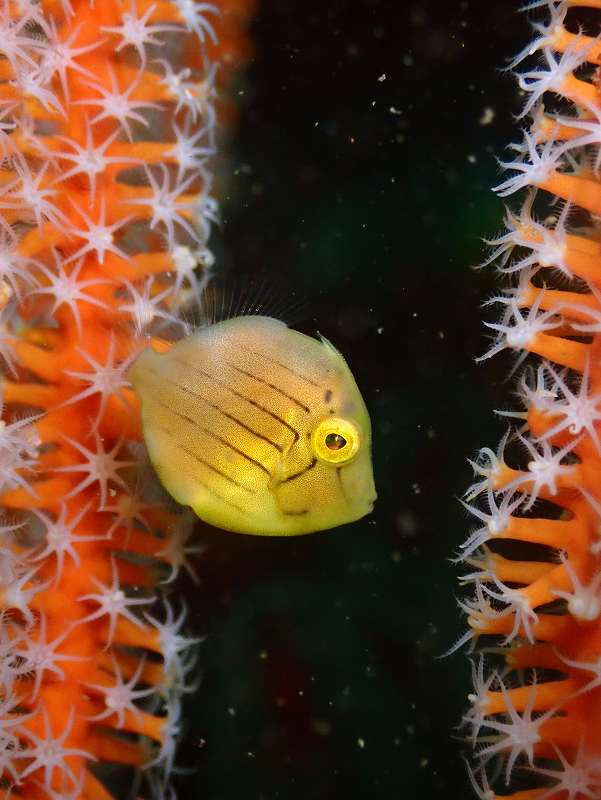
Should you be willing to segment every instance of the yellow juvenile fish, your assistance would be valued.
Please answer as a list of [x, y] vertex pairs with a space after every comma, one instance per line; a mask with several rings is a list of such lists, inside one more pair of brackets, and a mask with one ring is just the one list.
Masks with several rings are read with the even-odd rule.
[[360, 518], [371, 511], [376, 498], [371, 461], [371, 429], [368, 411], [343, 356], [323, 337], [319, 341], [287, 327], [284, 322], [265, 316], [235, 317], [212, 324], [177, 342], [167, 353], [160, 354], [149, 348], [142, 352], [129, 370], [129, 378], [142, 403], [142, 425], [149, 456], [163, 485], [178, 503], [191, 507], [202, 520], [226, 530], [257, 535], [296, 535], [332, 528]]

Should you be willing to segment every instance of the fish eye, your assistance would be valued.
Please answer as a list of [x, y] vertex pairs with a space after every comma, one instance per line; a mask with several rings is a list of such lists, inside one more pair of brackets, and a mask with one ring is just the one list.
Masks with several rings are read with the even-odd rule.
[[311, 437], [312, 446], [316, 456], [323, 461], [333, 464], [340, 464], [348, 461], [354, 457], [360, 447], [360, 434], [356, 426], [348, 420], [337, 417], [329, 417], [316, 426]]
[[345, 438], [339, 434], [335, 433], [328, 433], [325, 439], [325, 443], [327, 448], [334, 451], [343, 449], [347, 444], [347, 442]]

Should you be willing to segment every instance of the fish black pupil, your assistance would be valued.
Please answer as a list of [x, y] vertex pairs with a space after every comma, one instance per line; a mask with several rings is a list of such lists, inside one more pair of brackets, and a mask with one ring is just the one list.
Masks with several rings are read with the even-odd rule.
[[335, 451], [343, 449], [347, 443], [346, 439], [342, 436], [338, 434], [334, 433], [330, 433], [326, 436], [325, 441], [326, 447], [331, 450]]

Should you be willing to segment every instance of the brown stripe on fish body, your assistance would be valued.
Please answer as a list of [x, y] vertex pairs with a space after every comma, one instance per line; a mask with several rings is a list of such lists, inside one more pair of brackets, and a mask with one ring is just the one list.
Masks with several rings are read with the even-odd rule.
[[[250, 494], [254, 494], [264, 489], [270, 476], [269, 470], [260, 462], [247, 454], [229, 441], [178, 409], [166, 406], [155, 397], [149, 401], [154, 424], [170, 435], [175, 445], [183, 453], [190, 455], [196, 462], [196, 470], [208, 472], [210, 477], [221, 479], [231, 486], [235, 486]], [[231, 457], [222, 458], [224, 454], [232, 453]], [[242, 469], [236, 469], [235, 460]]]
[[237, 354], [237, 364], [232, 361], [226, 361], [221, 365], [224, 376], [229, 375], [230, 382], [236, 385], [240, 392], [259, 398], [262, 403], [281, 415], [302, 411], [306, 414], [311, 414], [311, 407], [307, 404], [312, 402], [311, 398], [305, 397], [298, 387], [286, 386], [276, 376], [255, 371]]
[[[236, 366], [270, 381], [308, 407], [314, 419], [329, 414], [339, 414], [352, 417], [358, 409], [354, 407], [355, 394], [360, 397], [358, 390], [349, 393], [348, 387], [355, 382], [342, 355], [325, 340], [318, 341], [296, 331], [284, 328], [280, 325], [275, 327], [272, 335], [257, 337], [255, 330], [250, 330], [248, 336], [238, 337]], [[263, 326], [268, 332], [273, 321], [267, 320]], [[239, 321], [231, 320], [232, 324]]]
[[189, 391], [195, 392], [245, 423], [282, 453], [288, 452], [302, 434], [300, 426], [308, 423], [301, 418], [309, 416], [304, 407], [308, 407], [305, 399], [287, 397], [288, 392], [285, 387], [278, 391], [277, 385], [260, 376], [253, 378], [253, 374], [240, 364], [240, 357], [232, 343], [226, 338], [220, 339], [201, 331], [198, 335], [178, 343], [165, 359], [165, 374], [170, 380]]
[[[301, 437], [296, 427], [285, 418], [289, 415], [289, 408], [282, 413], [274, 409], [270, 398], [258, 396], [250, 390], [244, 391], [236, 372], [228, 380], [227, 369], [220, 366], [218, 371], [204, 365], [199, 366], [184, 360], [173, 358], [186, 370], [195, 374], [199, 382], [206, 386], [207, 393], [217, 393], [234, 402], [239, 401], [238, 407], [252, 419], [255, 412], [262, 416], [268, 417], [285, 428], [291, 434], [293, 442], [280, 442], [279, 449], [286, 450]], [[277, 439], [273, 439], [275, 446]]]
[[[253, 317], [227, 321], [207, 331], [198, 332], [198, 342], [208, 356], [205, 360], [205, 368], [213, 374], [226, 379], [242, 393], [258, 399], [261, 404], [275, 412], [295, 429], [299, 438], [307, 438], [319, 419], [335, 412], [342, 394], [340, 390], [347, 369], [341, 356], [329, 346], [288, 328], [277, 320]], [[289, 468], [298, 468], [305, 460], [306, 448], [301, 448], [297, 464]]]
[[217, 418], [210, 414], [203, 414], [200, 418], [194, 409], [190, 410], [177, 396], [177, 408], [174, 403], [171, 410], [163, 412], [171, 423], [175, 419], [176, 440], [178, 444], [192, 448], [204, 458], [245, 486], [258, 490], [266, 487], [271, 479], [274, 461], [274, 451], [266, 452], [257, 447], [256, 438], [242, 429], [242, 435], [237, 424], [219, 425], [221, 414]]
[[286, 364], [279, 360], [275, 360], [267, 348], [258, 346], [256, 350], [251, 350], [241, 346], [236, 355], [235, 365], [240, 369], [254, 375], [260, 380], [276, 385], [280, 391], [294, 398], [294, 402], [300, 406], [311, 409], [321, 398], [322, 394], [321, 385], [311, 379], [309, 380], [300, 371], [299, 364]]
[[[243, 406], [249, 406], [248, 411], [252, 417], [257, 410], [260, 417], [266, 414], [286, 429], [281, 432], [280, 441], [284, 442], [284, 452], [289, 453], [300, 439], [304, 439], [315, 424], [315, 409], [306, 404], [313, 401], [308, 398], [299, 399], [300, 392], [296, 391], [296, 396], [283, 388], [272, 380], [258, 375], [228, 360], [219, 365], [212, 363], [206, 368], [206, 372], [211, 375], [211, 379], [217, 386], [226, 385], [229, 391], [242, 401]], [[318, 414], [323, 414], [322, 409], [318, 407]]]
[[260, 463], [270, 472], [285, 450], [294, 440], [294, 433], [289, 431], [277, 420], [261, 412], [233, 393], [227, 387], [215, 382], [202, 367], [202, 361], [189, 362], [177, 353], [170, 353], [160, 361], [160, 374], [168, 395], [166, 402], [173, 402], [185, 413], [202, 422], [204, 427], [221, 436]]
[[231, 519], [233, 513], [239, 518], [241, 526], [246, 521], [252, 523], [252, 519], [260, 509], [256, 501], [259, 495], [247, 490], [218, 474], [199, 458], [194, 449], [181, 444], [176, 430], [161, 426], [155, 419], [150, 439], [147, 439], [151, 459], [164, 486], [177, 501], [186, 506], [190, 506], [203, 518], [212, 520], [214, 524], [219, 524], [220, 519]]
[[206, 484], [238, 504], [247, 502], [249, 493], [265, 491], [269, 483], [271, 472], [266, 450], [276, 451], [265, 443], [262, 451], [257, 445], [256, 438], [214, 408], [198, 407], [197, 398], [188, 396], [173, 383], [165, 379], [163, 357], [159, 356], [145, 372], [145, 391], [143, 407], [143, 416], [150, 456], [167, 488], [180, 503], [191, 504], [190, 496], [198, 493], [198, 485]]
[[[228, 376], [228, 381], [233, 385], [238, 385], [242, 391], [249, 390], [252, 394], [261, 396], [265, 404], [272, 405], [281, 412], [292, 407], [310, 413], [313, 402], [320, 397], [320, 386], [312, 380], [308, 381], [296, 372], [290, 362], [292, 350], [290, 340], [295, 333], [275, 320], [265, 320], [259, 317], [250, 319], [265, 335], [250, 334], [251, 326], [245, 324], [246, 320], [230, 320], [222, 324], [221, 335], [217, 335], [213, 330], [199, 332], [198, 341], [207, 354], [204, 363], [205, 368], [212, 366], [215, 375]], [[288, 342], [280, 341], [280, 347], [275, 347], [276, 355], [288, 364], [273, 360], [274, 345], [279, 341], [273, 334], [274, 330], [279, 333], [283, 328]], [[249, 350], [246, 346], [250, 337], [255, 350]], [[295, 352], [292, 360], [297, 361]]]
[[226, 321], [207, 330], [199, 332], [199, 337], [211, 341], [211, 352], [221, 351], [226, 360], [266, 381], [271, 382], [306, 406], [312, 407], [316, 403], [323, 401], [323, 374], [332, 365], [325, 347], [321, 358], [316, 358], [316, 344], [315, 340], [289, 328], [280, 321], [263, 317], [246, 317]]
[[153, 424], [147, 441], [150, 457], [164, 486], [177, 501], [186, 506], [191, 506], [199, 516], [219, 525], [221, 520], [231, 520], [234, 513], [240, 520], [240, 525], [256, 522], [261, 513], [266, 490], [265, 485], [250, 489], [238, 484], [239, 474], [227, 465], [213, 466], [210, 453], [203, 459], [193, 439], [188, 446], [181, 441], [182, 426], [171, 428], [157, 421], [155, 409], [151, 400], [149, 411], [153, 416]]
[[[277, 504], [282, 514], [287, 515], [299, 515], [303, 512], [317, 507], [322, 503], [330, 500], [335, 501], [339, 496], [339, 488], [334, 470], [325, 470], [321, 468], [317, 460], [312, 458], [307, 461], [303, 467], [285, 477], [273, 488]], [[319, 481], [315, 479], [315, 474], [319, 475]]]
[[[212, 501], [217, 503], [224, 503], [242, 514], [246, 513], [245, 508], [249, 496], [257, 493], [253, 490], [247, 489], [222, 471], [214, 467], [207, 461], [201, 458], [194, 450], [179, 442], [176, 430], [157, 426], [155, 434], [158, 438], [158, 446], [166, 461], [177, 460], [178, 470], [177, 491], [181, 492], [182, 504], [191, 504], [192, 498], [199, 496], [199, 490], [207, 494]], [[158, 462], [158, 469], [161, 479], [164, 483], [164, 467]]]

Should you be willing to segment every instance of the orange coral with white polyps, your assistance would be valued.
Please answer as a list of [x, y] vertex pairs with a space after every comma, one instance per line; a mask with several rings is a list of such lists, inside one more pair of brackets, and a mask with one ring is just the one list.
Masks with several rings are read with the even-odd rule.
[[507, 796], [524, 800], [581, 800], [601, 797], [601, 240], [599, 222], [601, 210], [601, 96], [599, 79], [601, 14], [586, 16], [591, 31], [581, 30], [581, 8], [601, 10], [601, 4], [584, 0], [530, 2], [528, 9], [536, 12], [534, 40], [511, 62], [525, 99], [520, 117], [527, 128], [513, 158], [501, 163], [510, 175], [495, 188], [503, 198], [525, 189], [522, 208], [507, 210], [506, 231], [493, 242], [489, 260], [511, 283], [486, 305], [501, 309], [500, 317], [486, 325], [493, 331], [493, 342], [483, 359], [505, 350], [516, 353], [518, 369], [531, 353], [517, 386], [520, 408], [506, 413], [510, 427], [497, 449], [483, 448], [473, 463], [476, 482], [468, 489], [464, 504], [478, 524], [461, 547], [457, 560], [467, 568], [462, 582], [474, 587], [474, 594], [459, 603], [468, 616], [469, 631], [460, 641], [472, 647], [474, 689], [464, 721], [476, 760], [468, 774], [478, 796], [484, 800]]
[[182, 634], [185, 616], [182, 604], [165, 593], [181, 567], [189, 568], [191, 522], [149, 492], [140, 441], [139, 408], [124, 374], [134, 355], [155, 336], [177, 336], [186, 330], [180, 311], [200, 294], [213, 261], [206, 245], [216, 210], [208, 161], [215, 149], [216, 28], [224, 27], [229, 68], [244, 49], [238, 32], [244, 4], [223, 2], [223, 20], [216, 5], [188, 0], [3, 0], [0, 11], [0, 352], [4, 366], [0, 431], [0, 501], [6, 512], [0, 528], [0, 797], [105, 799], [119, 796], [119, 780], [113, 784], [102, 763], [131, 768], [143, 776], [140, 791], [161, 798], [174, 796], [170, 781], [181, 723], [181, 697], [195, 687], [195, 639]]

